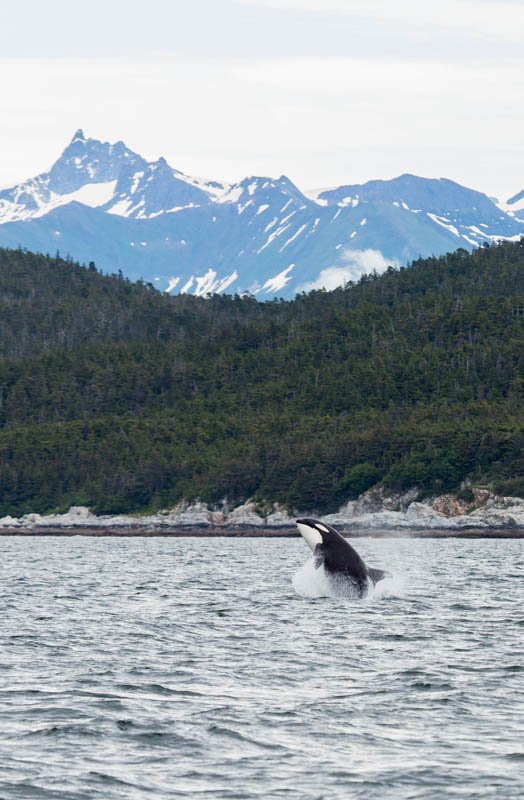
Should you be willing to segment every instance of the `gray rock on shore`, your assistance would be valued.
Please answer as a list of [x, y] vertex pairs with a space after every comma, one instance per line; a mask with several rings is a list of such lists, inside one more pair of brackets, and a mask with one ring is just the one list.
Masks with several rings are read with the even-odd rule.
[[[415, 488], [403, 494], [386, 493], [382, 488], [376, 488], [343, 505], [337, 513], [324, 516], [325, 521], [343, 531], [408, 530], [443, 530], [447, 531], [524, 528], [524, 498], [495, 496], [487, 489], [473, 489], [473, 500], [467, 501], [450, 494], [440, 496], [421, 502], [417, 501], [418, 492]], [[0, 518], [0, 530], [34, 531], [88, 529], [124, 529], [151, 531], [174, 530], [231, 531], [240, 530], [295, 531], [295, 516], [311, 516], [310, 512], [299, 512], [291, 517], [279, 504], [268, 505], [269, 511], [264, 517], [252, 500], [230, 510], [224, 500], [222, 510], [212, 510], [203, 502], [181, 503], [173, 509], [143, 516], [121, 515], [94, 515], [87, 507], [73, 506], [64, 514], [42, 515], [33, 513], [17, 518], [10, 516]]]

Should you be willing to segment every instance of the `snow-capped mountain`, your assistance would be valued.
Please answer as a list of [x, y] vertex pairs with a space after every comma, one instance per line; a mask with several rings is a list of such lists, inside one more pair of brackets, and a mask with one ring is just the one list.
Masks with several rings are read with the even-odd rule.
[[108, 212], [128, 217], [144, 218], [180, 207], [208, 203], [226, 188], [221, 184], [211, 182], [207, 184], [188, 177], [169, 167], [163, 158], [151, 164], [130, 150], [120, 141], [113, 145], [86, 138], [80, 128], [50, 171], [9, 189], [0, 192], [0, 223], [29, 219], [43, 216], [53, 209], [75, 201], [91, 207], [99, 207]]
[[375, 181], [304, 194], [287, 178], [250, 177], [232, 185], [192, 178], [168, 165], [163, 158], [150, 163], [121, 143], [111, 144], [88, 138], [79, 130], [50, 171], [0, 192], [0, 244], [46, 252], [58, 250], [84, 262], [93, 261], [106, 272], [120, 270], [132, 279], [143, 278], [163, 290], [203, 295], [214, 292], [252, 292], [260, 298], [289, 297], [304, 289], [323, 286], [331, 288], [364, 272], [463, 247], [469, 249], [488, 240], [519, 239], [524, 233], [524, 191], [500, 204], [483, 194], [445, 179], [427, 179], [405, 174], [391, 181]]

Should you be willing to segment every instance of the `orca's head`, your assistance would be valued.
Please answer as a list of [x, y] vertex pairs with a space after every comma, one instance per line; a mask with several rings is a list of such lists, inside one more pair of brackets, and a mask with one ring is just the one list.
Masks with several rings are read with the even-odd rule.
[[313, 553], [318, 545], [324, 545], [328, 544], [335, 539], [341, 538], [339, 533], [332, 527], [318, 520], [311, 518], [296, 519], [297, 528]]

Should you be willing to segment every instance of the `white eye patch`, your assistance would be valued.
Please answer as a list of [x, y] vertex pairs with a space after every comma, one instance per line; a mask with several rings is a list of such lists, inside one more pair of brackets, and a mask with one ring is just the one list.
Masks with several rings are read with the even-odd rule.
[[317, 523], [316, 525], [317, 529], [318, 529], [324, 532], [328, 533], [329, 531], [325, 526], [320, 523]]
[[317, 545], [322, 544], [322, 536], [320, 532], [315, 528], [308, 525], [304, 523], [298, 522], [296, 523], [300, 533], [312, 551], [314, 552]]

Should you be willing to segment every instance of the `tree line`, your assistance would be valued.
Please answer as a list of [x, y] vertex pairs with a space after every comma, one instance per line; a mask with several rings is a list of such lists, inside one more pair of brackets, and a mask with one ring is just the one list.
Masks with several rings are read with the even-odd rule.
[[219, 296], [204, 298], [161, 294], [150, 285], [99, 272], [65, 259], [15, 250], [0, 250], [0, 514], [55, 510], [82, 502], [102, 513], [171, 507], [182, 498], [237, 502], [250, 496], [317, 513], [332, 510], [376, 483], [398, 491], [417, 485], [423, 495], [458, 489], [465, 478], [508, 493], [523, 494], [524, 388], [524, 242], [510, 242], [418, 261], [407, 267], [370, 275], [331, 292], [317, 291], [286, 301], [257, 302], [253, 297]]

